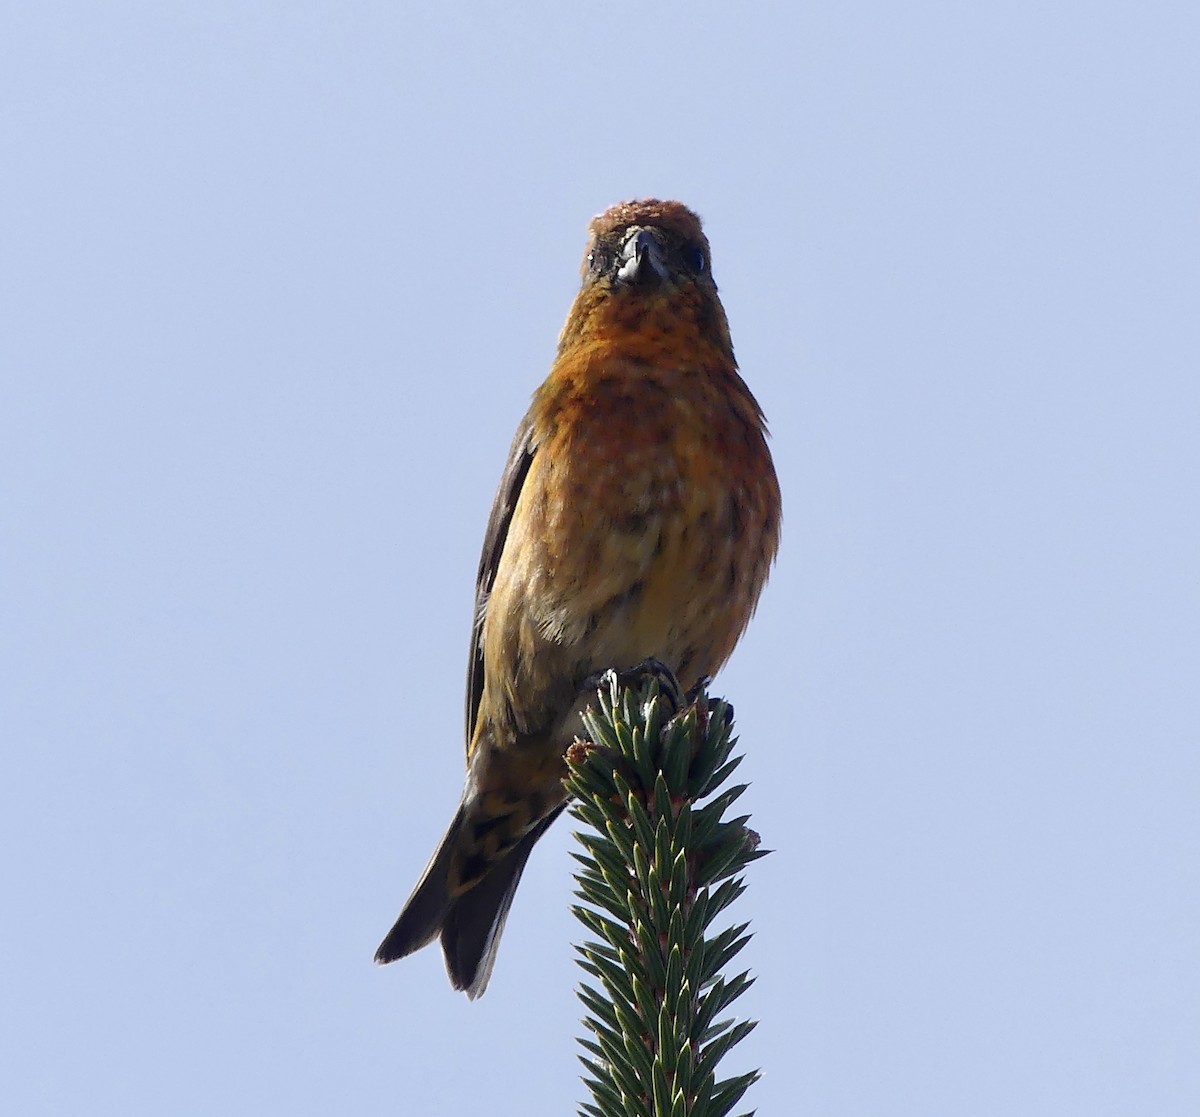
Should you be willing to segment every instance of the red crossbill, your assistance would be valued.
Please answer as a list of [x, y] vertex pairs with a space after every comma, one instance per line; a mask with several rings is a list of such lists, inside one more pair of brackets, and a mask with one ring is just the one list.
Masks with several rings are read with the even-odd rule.
[[488, 522], [477, 577], [466, 699], [467, 776], [463, 797], [451, 825], [375, 958], [390, 963], [440, 936], [451, 983], [474, 999], [487, 985], [506, 916], [531, 848], [565, 806], [563, 753], [580, 729], [579, 712], [595, 694], [586, 683], [599, 672], [656, 659], [673, 671], [684, 691], [715, 673], [729, 656], [755, 608], [778, 544], [781, 503], [761, 410], [737, 370], [726, 317], [711, 272], [709, 246], [698, 218], [679, 202], [648, 200], [618, 204], [592, 221], [579, 292], [560, 336], [556, 358], [517, 431]]

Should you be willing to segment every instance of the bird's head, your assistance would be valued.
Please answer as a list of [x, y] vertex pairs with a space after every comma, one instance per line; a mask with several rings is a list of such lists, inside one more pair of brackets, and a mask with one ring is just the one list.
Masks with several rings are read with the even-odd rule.
[[560, 339], [560, 350], [585, 342], [615, 343], [660, 332], [677, 333], [680, 341], [701, 341], [715, 346], [732, 359], [728, 328], [711, 270], [710, 248], [698, 217], [680, 202], [650, 199], [618, 203], [591, 221], [589, 240], [582, 266], [582, 285]]

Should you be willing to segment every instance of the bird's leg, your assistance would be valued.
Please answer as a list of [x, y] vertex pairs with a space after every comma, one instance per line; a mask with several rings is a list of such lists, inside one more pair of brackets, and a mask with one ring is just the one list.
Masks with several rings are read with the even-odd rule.
[[594, 673], [587, 677], [583, 685], [583, 691], [606, 689], [611, 685], [610, 680], [613, 676], [620, 687], [639, 689], [652, 678], [658, 682], [660, 695], [671, 705], [670, 718], [686, 707], [687, 701], [673, 672], [661, 661], [651, 657], [629, 668], [614, 668]]

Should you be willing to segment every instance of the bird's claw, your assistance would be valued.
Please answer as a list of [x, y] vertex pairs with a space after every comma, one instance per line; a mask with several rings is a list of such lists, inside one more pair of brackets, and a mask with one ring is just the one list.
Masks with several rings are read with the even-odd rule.
[[585, 689], [606, 689], [610, 684], [613, 677], [620, 688], [641, 689], [651, 678], [658, 682], [660, 696], [671, 705], [670, 718], [686, 707], [688, 703], [673, 672], [661, 661], [650, 657], [631, 667], [619, 669], [615, 668], [595, 673], [586, 679], [584, 685]]

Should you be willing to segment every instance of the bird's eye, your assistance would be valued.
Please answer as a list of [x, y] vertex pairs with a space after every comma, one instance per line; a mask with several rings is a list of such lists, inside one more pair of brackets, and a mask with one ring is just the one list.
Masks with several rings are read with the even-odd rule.
[[588, 271], [592, 274], [596, 274], [601, 272], [608, 266], [608, 254], [602, 247], [597, 246], [588, 253], [587, 260]]
[[708, 263], [706, 254], [703, 249], [697, 246], [690, 246], [685, 253], [685, 257], [692, 271], [698, 274], [704, 272]]

